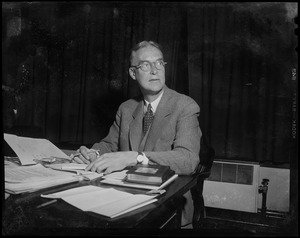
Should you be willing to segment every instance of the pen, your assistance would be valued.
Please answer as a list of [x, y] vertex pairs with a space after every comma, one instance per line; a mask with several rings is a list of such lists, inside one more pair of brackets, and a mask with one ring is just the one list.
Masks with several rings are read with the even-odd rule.
[[83, 172], [77, 171], [76, 171], [78, 176], [81, 176], [82, 180], [89, 181], [91, 181], [89, 180], [91, 179], [86, 176], [81, 173]]
[[79, 153], [72, 154], [73, 157], [78, 156], [82, 153], [77, 152]]
[[[96, 150], [92, 150], [86, 153], [89, 154], [96, 153], [96, 155], [98, 151]], [[71, 155], [73, 155], [73, 157], [75, 157], [81, 155], [81, 153], [79, 152]]]
[[44, 203], [37, 206], [36, 208], [41, 208], [47, 206], [56, 202], [58, 201], [55, 199]]

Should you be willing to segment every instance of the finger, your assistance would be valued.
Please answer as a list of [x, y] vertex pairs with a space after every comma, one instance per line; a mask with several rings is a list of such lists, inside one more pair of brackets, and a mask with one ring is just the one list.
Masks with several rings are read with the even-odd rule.
[[88, 152], [89, 154], [89, 149], [84, 146], [81, 146], [80, 149], [80, 153], [85, 159], [89, 161], [90, 160], [89, 157]]
[[91, 163], [90, 162], [88, 155], [87, 156], [86, 154], [87, 158], [81, 154], [80, 154], [78, 158], [84, 163], [87, 164]]
[[113, 168], [112, 170], [110, 167], [108, 168], [104, 171], [104, 175], [105, 175], [109, 174], [113, 172]]
[[93, 165], [96, 161], [94, 161], [90, 163], [85, 169], [85, 171], [86, 171], [90, 170]]
[[88, 166], [87, 166], [85, 170], [88, 171], [86, 170], [91, 170], [92, 172], [91, 168], [93, 168], [95, 164], [102, 160], [103, 160], [103, 159], [105, 155], [104, 153], [103, 155], [102, 155], [98, 158], [93, 161], [92, 160]]
[[73, 161], [80, 164], [84, 164], [84, 162], [77, 156], [76, 155], [73, 159]]
[[98, 160], [92, 165], [90, 170], [93, 172], [97, 172], [99, 173], [106, 169], [108, 167], [108, 163], [104, 160]]

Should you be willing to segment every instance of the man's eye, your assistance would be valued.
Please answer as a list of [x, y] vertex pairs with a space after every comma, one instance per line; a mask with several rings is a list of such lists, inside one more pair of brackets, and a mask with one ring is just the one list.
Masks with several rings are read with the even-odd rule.
[[141, 67], [146, 68], [149, 66], [149, 63], [146, 63], [146, 62], [142, 64]]

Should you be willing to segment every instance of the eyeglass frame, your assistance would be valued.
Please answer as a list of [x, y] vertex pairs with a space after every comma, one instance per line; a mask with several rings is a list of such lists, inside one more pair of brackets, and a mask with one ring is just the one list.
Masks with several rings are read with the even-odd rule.
[[[133, 65], [129, 67], [133, 67], [137, 69], [141, 68], [144, 63], [148, 63], [150, 66], [151, 67], [149, 70], [145, 71], [141, 69], [144, 72], [149, 72], [153, 69], [152, 68], [155, 68], [157, 70], [162, 70], [165, 66], [168, 63], [166, 62], [162, 59], [159, 59], [153, 62], [147, 61], [141, 61], [143, 62], [138, 65]], [[158, 62], [162, 62], [163, 68], [159, 69], [157, 68], [156, 63]]]

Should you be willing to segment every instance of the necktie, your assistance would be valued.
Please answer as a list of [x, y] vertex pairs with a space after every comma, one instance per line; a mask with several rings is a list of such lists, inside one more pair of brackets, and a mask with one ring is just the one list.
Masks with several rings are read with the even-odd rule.
[[144, 119], [144, 126], [143, 130], [144, 134], [146, 134], [148, 130], [152, 123], [154, 117], [153, 114], [151, 104], [148, 104], [147, 111], [145, 114]]

